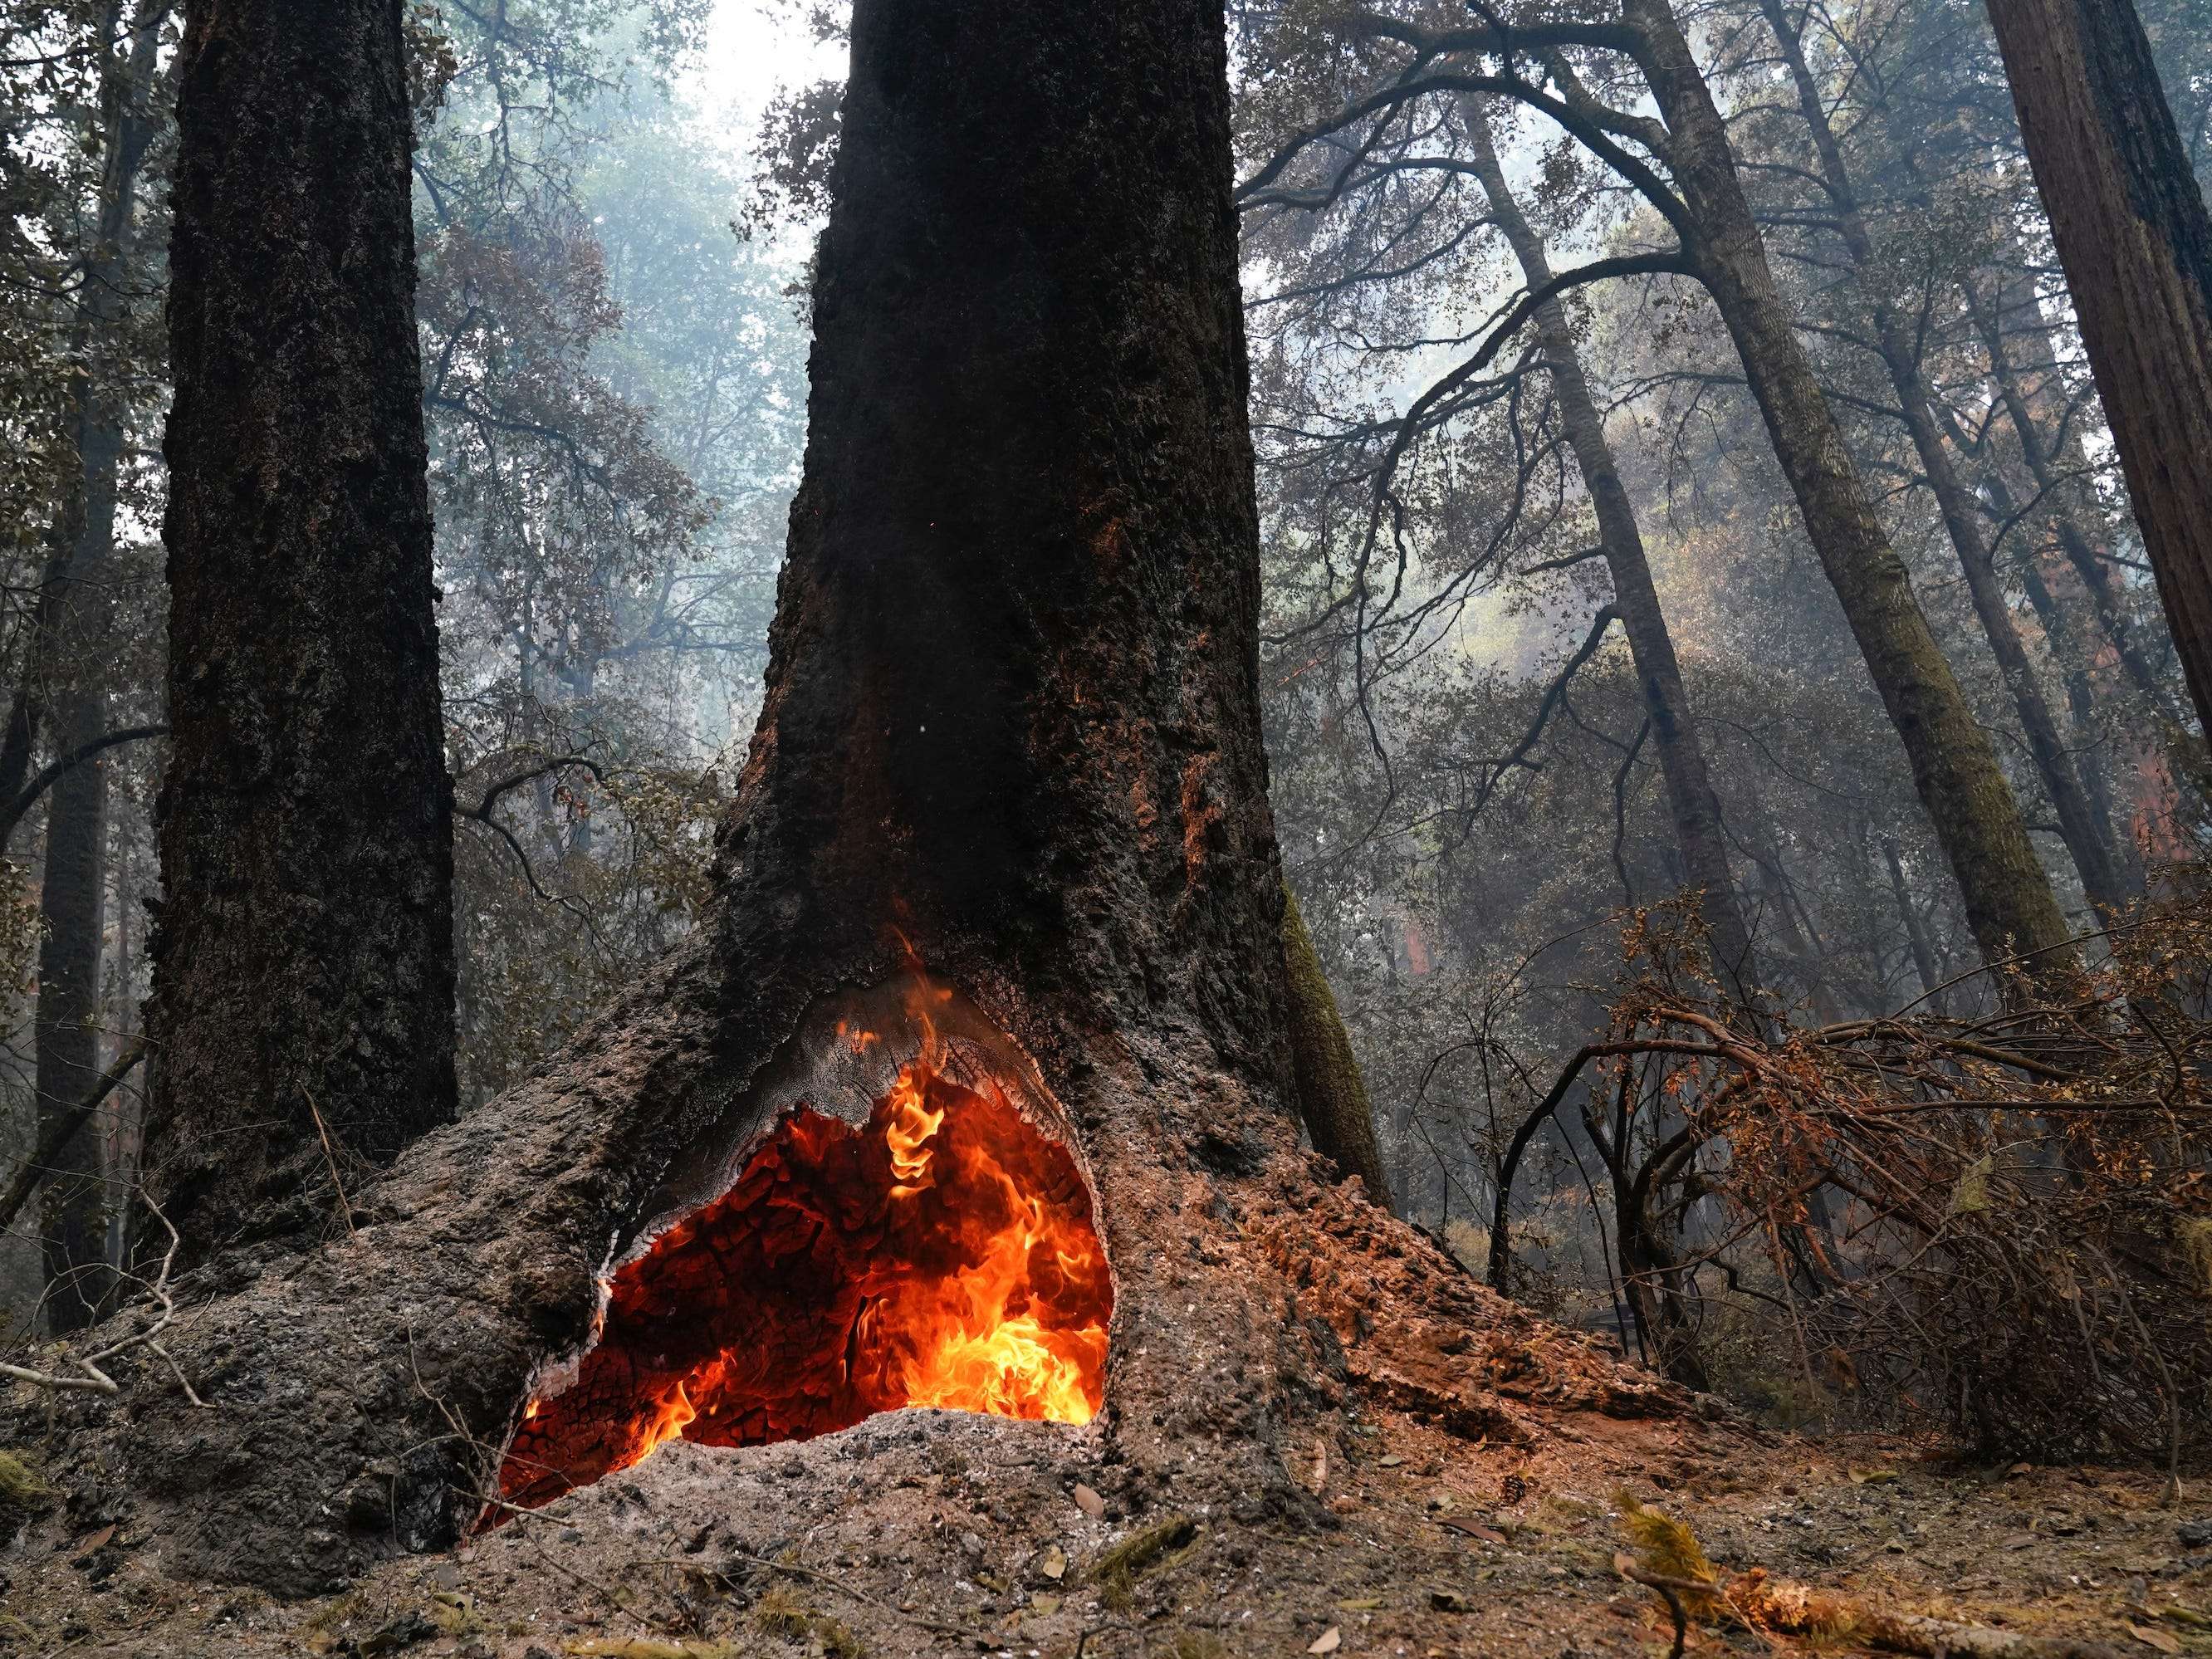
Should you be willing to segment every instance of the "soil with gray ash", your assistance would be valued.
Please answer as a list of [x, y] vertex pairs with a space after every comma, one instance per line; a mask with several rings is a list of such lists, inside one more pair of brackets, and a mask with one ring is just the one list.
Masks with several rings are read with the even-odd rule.
[[[507, 1659], [816, 1655], [1207, 1656], [1218, 1654], [1447, 1656], [1665, 1655], [1672, 1624], [1655, 1595], [1616, 1571], [1624, 1492], [1687, 1522], [1723, 1575], [1760, 1567], [1886, 1612], [1923, 1614], [2139, 1656], [2212, 1652], [2212, 1508], [2200, 1486], [2168, 1505], [2154, 1476], [2092, 1468], [1980, 1468], [1932, 1445], [1875, 1437], [1814, 1438], [1759, 1431], [1709, 1399], [1682, 1417], [1625, 1419], [1586, 1408], [1520, 1406], [1526, 1437], [1479, 1438], [1368, 1403], [1357, 1390], [1285, 1443], [1285, 1481], [1267, 1493], [1225, 1492], [1198, 1448], [1185, 1470], [1135, 1471], [1097, 1431], [927, 1411], [894, 1413], [808, 1443], [723, 1451], [673, 1442], [640, 1464], [440, 1555], [388, 1561], [343, 1594], [293, 1603], [167, 1576], [160, 1535], [62, 1503], [23, 1529], [3, 1554], [0, 1653], [82, 1656], [396, 1654]], [[1784, 1650], [1808, 1644], [1723, 1626], [1690, 1632], [1692, 1651]]]

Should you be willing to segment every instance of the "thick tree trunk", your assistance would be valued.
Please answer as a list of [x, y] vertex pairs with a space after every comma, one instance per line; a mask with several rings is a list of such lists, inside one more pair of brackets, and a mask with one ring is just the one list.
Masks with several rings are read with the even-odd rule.
[[1645, 70], [1668, 131], [1668, 167], [1698, 228], [1691, 254], [1739, 353], [1781, 466], [1799, 503], [1809, 538], [1846, 616], [1874, 682], [1905, 749], [1916, 787], [1960, 889], [1970, 927], [1987, 961], [2031, 952], [2028, 972], [2070, 972], [2068, 929], [2007, 781], [1919, 607], [1906, 568], [1889, 544], [1771, 274], [1761, 236], [1741, 189], [1722, 118], [1667, 0], [1628, 0], [1626, 14], [1644, 36]]
[[[1563, 306], [1555, 298], [1537, 309], [1535, 320], [1569, 442], [1590, 496], [1620, 615], [1627, 635], [1660, 763], [1675, 835], [1690, 884], [1699, 889], [1718, 970], [1730, 981], [1751, 988], [1759, 982], [1749, 932], [1729, 864], [1718, 799], [1631, 501], [1583, 368], [1579, 349]], [[1510, 244], [1530, 290], [1552, 282], [1553, 276], [1544, 246], [1519, 208], [1499, 164], [1482, 103], [1468, 99], [1464, 104], [1470, 153], [1495, 220]]]
[[2100, 812], [2062, 737], [2012, 616], [1977, 507], [1944, 446], [1913, 334], [1886, 288], [1890, 275], [1879, 258], [1823, 96], [1804, 55], [1801, 24], [1792, 21], [1781, 0], [1760, 0], [1761, 9], [1787, 65], [1848, 254], [1863, 284], [1874, 325], [1875, 340], [1938, 511], [1960, 563], [1975, 613], [2013, 702], [2033, 759], [2056, 812], [2063, 837], [2092, 904], [2111, 911], [2136, 896], [2114, 847], [2109, 817]]
[[2045, 205], [2088, 356], [2201, 726], [2212, 736], [2212, 222], [2163, 94], [2148, 41], [2130, 0], [1990, 0], [1989, 14], [2007, 69], [2026, 148]]
[[[917, 1048], [910, 1006], [933, 1012], [1072, 1155], [1114, 1276], [1101, 1427], [1029, 1425], [1038, 1459], [1077, 1459], [1129, 1502], [1218, 1503], [1286, 1522], [1315, 1514], [1283, 1461], [1291, 1419], [1346, 1386], [1370, 1386], [1468, 1432], [1513, 1433], [1487, 1389], [1632, 1411], [1651, 1394], [1597, 1359], [1512, 1313], [1388, 1215], [1325, 1185], [1297, 1142], [1276, 852], [1266, 797], [1257, 683], [1258, 568], [1220, 0], [1124, 0], [1042, 9], [979, 0], [860, 0], [829, 228], [820, 242], [808, 447], [780, 590], [763, 710], [719, 847], [717, 915], [538, 1077], [422, 1140], [355, 1196], [356, 1231], [227, 1252], [200, 1279], [222, 1293], [178, 1330], [173, 1351], [222, 1413], [196, 1413], [148, 1378], [118, 1464], [170, 1521], [168, 1560], [185, 1569], [316, 1589], [383, 1552], [442, 1543], [475, 1520], [530, 1398], [593, 1340], [604, 1274], [732, 1188], [800, 1103], [851, 1121]], [[853, 1547], [914, 1522], [910, 1499], [858, 1483], [840, 1510]]]
[[443, 757], [425, 461], [412, 302], [415, 273], [407, 172], [411, 130], [398, 0], [258, 0], [221, 5], [191, 4], [181, 52], [170, 315], [175, 399], [167, 427], [172, 755], [158, 808], [165, 902], [155, 935], [149, 1181], [198, 1260], [220, 1241], [331, 1205], [331, 1158], [380, 1164], [454, 1111], [449, 782]]

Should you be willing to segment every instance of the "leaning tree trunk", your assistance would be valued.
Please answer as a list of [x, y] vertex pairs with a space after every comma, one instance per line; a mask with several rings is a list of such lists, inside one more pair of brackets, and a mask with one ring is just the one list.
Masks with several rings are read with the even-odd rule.
[[[719, 844], [714, 916], [542, 1075], [419, 1142], [356, 1198], [354, 1224], [257, 1278], [266, 1249], [219, 1256], [203, 1277], [228, 1293], [174, 1329], [171, 1352], [222, 1412], [196, 1413], [150, 1368], [115, 1463], [166, 1516], [173, 1564], [296, 1590], [318, 1589], [393, 1548], [437, 1545], [477, 1521], [520, 1425], [530, 1446], [586, 1388], [550, 1364], [625, 1352], [594, 1340], [604, 1275], [666, 1261], [781, 1170], [799, 1128], [834, 1150], [879, 1117], [891, 1075], [943, 1043], [977, 1057], [1045, 1134], [1113, 1269], [1099, 1428], [1039, 1430], [1038, 1455], [1098, 1468], [1114, 1502], [1222, 1503], [1291, 1522], [1316, 1513], [1282, 1452], [1297, 1418], [1368, 1384], [1469, 1433], [1524, 1433], [1492, 1390], [1632, 1410], [1651, 1394], [1603, 1361], [1532, 1329], [1412, 1231], [1319, 1176], [1297, 1146], [1274, 848], [1257, 690], [1258, 565], [1220, 0], [1121, 0], [1043, 9], [979, 0], [860, 0], [830, 223], [819, 247], [808, 447], [781, 586], [763, 714]], [[709, 1273], [670, 1305], [678, 1318], [719, 1298], [795, 1295], [805, 1273]], [[896, 1492], [855, 1479], [838, 1523], [852, 1531], [916, 1524]], [[793, 1327], [769, 1322], [722, 1359], [780, 1364]], [[820, 1291], [862, 1328], [835, 1273]]]
[[2021, 729], [2088, 899], [2103, 912], [2118, 909], [2136, 895], [2114, 847], [2109, 816], [2100, 810], [2067, 747], [2014, 621], [1978, 508], [1942, 440], [1916, 335], [1886, 288], [1892, 276], [1878, 255], [1824, 99], [1804, 53], [1801, 25], [1792, 21], [1782, 0], [1760, 0], [1761, 9], [1788, 67], [1845, 249], [1863, 285], [1874, 324], [1874, 347], [1890, 378], [1903, 420], [1960, 566], [1976, 615], [2021, 721]]
[[[1720, 805], [1631, 500], [1583, 368], [1579, 346], [1561, 302], [1553, 298], [1537, 309], [1535, 318], [1565, 432], [1589, 495], [1613, 590], [1613, 603], [1621, 616], [1656, 748], [1678, 845], [1691, 885], [1701, 890], [1701, 909], [1711, 933], [1716, 962], [1725, 980], [1748, 989], [1759, 984], [1750, 932], [1729, 867]], [[1464, 105], [1472, 159], [1492, 215], [1515, 253], [1529, 291], [1550, 283], [1553, 276], [1543, 243], [1522, 211], [1500, 166], [1483, 103], [1469, 99]]]
[[449, 781], [445, 765], [417, 349], [408, 165], [411, 129], [398, 0], [246, 0], [190, 5], [180, 59], [169, 314], [175, 398], [167, 425], [170, 757], [158, 808], [164, 901], [155, 937], [148, 1182], [198, 1260], [220, 1242], [331, 1207], [344, 1164], [382, 1163], [455, 1110]]
[[1984, 960], [1995, 963], [2024, 952], [2030, 976], [2071, 973], [2069, 931], [2008, 783], [1920, 608], [1907, 568], [1887, 539], [1774, 282], [1760, 233], [1744, 196], [1723, 121], [1668, 0], [1628, 0], [1625, 13], [1643, 36], [1644, 70], [1668, 131], [1668, 168], [1697, 227], [1691, 250], [1698, 274], [1734, 341], [1782, 469], [1800, 506], [1807, 532], [1907, 755], [1915, 785], [1960, 888], [1967, 920]]
[[1377, 1137], [1370, 1098], [1337, 1004], [1294, 894], [1285, 885], [1280, 939], [1286, 975], [1285, 1033], [1289, 1043], [1298, 1112], [1316, 1149], [1346, 1175], [1360, 1177], [1367, 1196], [1387, 1209], [1395, 1209], [1393, 1190]]
[[1989, 14], [2005, 64], [2029, 160], [2046, 209], [2086, 348], [2201, 726], [2212, 735], [2212, 222], [2159, 81], [2149, 43], [2130, 0], [1990, 0]]

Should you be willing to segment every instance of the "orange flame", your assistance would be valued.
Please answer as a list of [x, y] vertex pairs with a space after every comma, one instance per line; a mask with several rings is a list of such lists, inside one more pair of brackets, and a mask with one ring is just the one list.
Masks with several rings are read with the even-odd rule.
[[685, 1382], [680, 1380], [661, 1401], [653, 1418], [643, 1425], [641, 1447], [637, 1455], [641, 1459], [665, 1441], [678, 1437], [698, 1415], [688, 1395]]
[[[786, 1119], [725, 1197], [685, 1220], [615, 1277], [601, 1339], [567, 1391], [530, 1402], [501, 1479], [508, 1503], [532, 1504], [637, 1461], [672, 1437], [732, 1445], [808, 1437], [902, 1406], [933, 1407], [1079, 1425], [1101, 1407], [1112, 1290], [1084, 1183], [1066, 1151], [1037, 1133], [990, 1081], [969, 1089], [944, 1076], [945, 1051], [923, 1006], [914, 1007], [925, 1039], [860, 1133], [802, 1107]], [[841, 1026], [839, 1034], [860, 1053], [878, 1039]]]
[[900, 1183], [893, 1188], [893, 1197], [906, 1197], [918, 1190], [929, 1166], [931, 1153], [927, 1144], [943, 1122], [944, 1109], [931, 1112], [927, 1105], [927, 1085], [934, 1074], [919, 1067], [919, 1062], [902, 1066], [890, 1097], [890, 1118], [885, 1127], [885, 1139], [893, 1171]]

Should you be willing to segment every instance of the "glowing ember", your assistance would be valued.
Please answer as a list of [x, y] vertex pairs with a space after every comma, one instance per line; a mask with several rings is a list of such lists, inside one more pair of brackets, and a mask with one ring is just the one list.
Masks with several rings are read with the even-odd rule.
[[[671, 1437], [727, 1446], [807, 1437], [903, 1406], [937, 1407], [1080, 1425], [1101, 1405], [1112, 1291], [1083, 1181], [1065, 1149], [1040, 1134], [991, 1083], [973, 1090], [945, 1078], [934, 1042], [902, 1071], [861, 1131], [804, 1107], [787, 1115], [727, 1194], [672, 1229], [614, 1279], [604, 1330], [568, 1389], [527, 1405], [501, 1479], [506, 1502], [532, 1506], [637, 1461]], [[874, 1040], [867, 1033], [846, 1033], [857, 1048]]]

